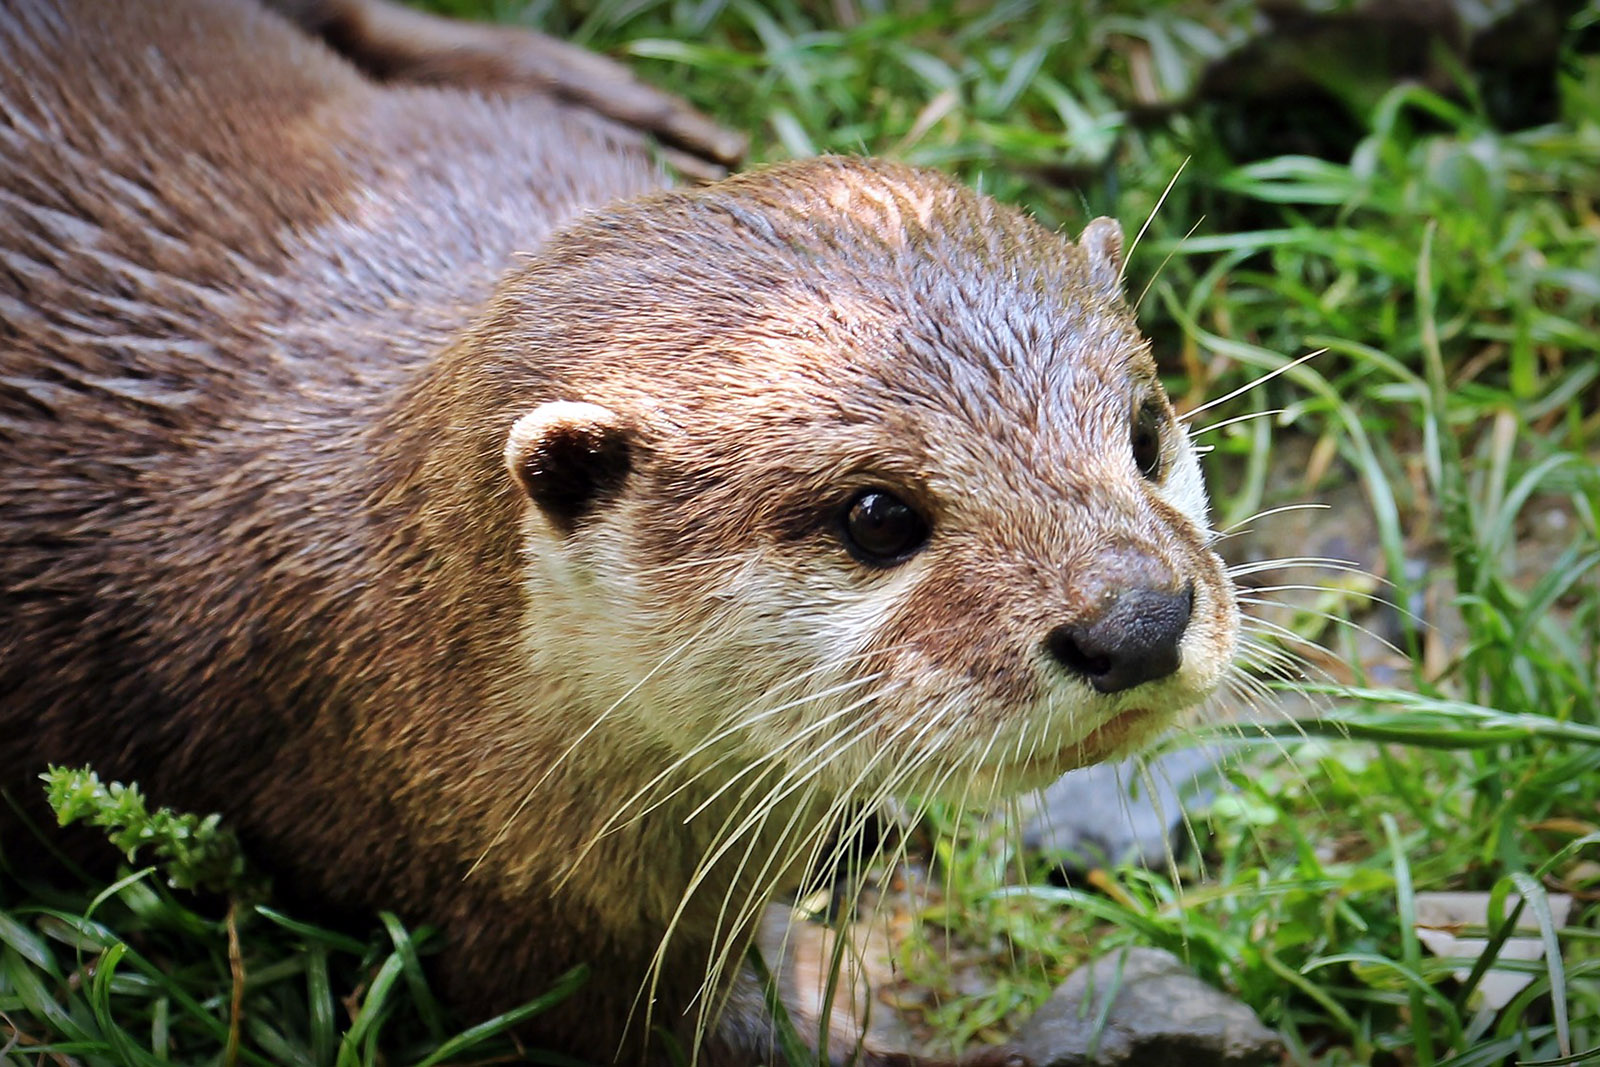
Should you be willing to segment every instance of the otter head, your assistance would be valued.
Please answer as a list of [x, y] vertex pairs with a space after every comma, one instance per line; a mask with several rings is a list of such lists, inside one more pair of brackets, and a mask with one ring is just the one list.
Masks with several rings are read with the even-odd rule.
[[773, 167], [707, 187], [646, 197], [585, 217], [506, 283], [474, 346], [492, 354], [477, 381], [522, 508], [532, 656], [559, 661], [576, 705], [674, 750], [768, 763], [802, 787], [959, 793], [983, 782], [1021, 788], [1129, 748], [1211, 693], [1228, 668], [1238, 628], [1235, 600], [1211, 541], [1198, 465], [1121, 294], [1122, 234], [1113, 221], [1093, 221], [1075, 244], [941, 176], [886, 163], [832, 158]]

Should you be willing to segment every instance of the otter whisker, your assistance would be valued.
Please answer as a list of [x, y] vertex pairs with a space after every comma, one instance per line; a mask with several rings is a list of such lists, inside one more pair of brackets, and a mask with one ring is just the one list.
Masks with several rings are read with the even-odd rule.
[[504, 839], [512, 825], [542, 788], [566, 761], [600, 726], [606, 719], [652, 678], [671, 662], [695, 644], [710, 628], [710, 622], [680, 642], [625, 692], [614, 701], [572, 740], [528, 790], [467, 871], [462, 880], [470, 878], [481, 866], [492, 850]]
[[[1331, 625], [1336, 625], [1368, 637], [1399, 657], [1406, 658], [1406, 653], [1389, 640], [1369, 627], [1354, 620], [1322, 609], [1314, 609], [1301, 606], [1292, 608], [1295, 612], [1322, 619]], [[1273, 589], [1296, 589], [1331, 592], [1388, 606], [1395, 607], [1391, 601], [1375, 595], [1345, 590], [1326, 590], [1319, 587], [1293, 586], [1280, 586]], [[1290, 607], [1269, 599], [1254, 597], [1238, 597], [1240, 604], [1278, 608]], [[1396, 607], [1397, 612], [1418, 621], [1412, 614]]]
[[[1231, 718], [1228, 723], [1234, 735], [1245, 741], [1249, 741], [1252, 728], [1258, 737], [1265, 738], [1276, 752], [1282, 763], [1301, 775], [1301, 782], [1305, 785], [1305, 778], [1283, 738], [1268, 730], [1264, 724], [1269, 719], [1285, 723], [1293, 727], [1301, 742], [1309, 741], [1309, 736], [1300, 724], [1301, 719], [1285, 710], [1261, 680], [1248, 677], [1236, 668], [1225, 681], [1221, 691], [1243, 700], [1257, 716], [1249, 719]], [[1325, 709], [1331, 698], [1330, 694], [1318, 693], [1306, 693], [1315, 708]], [[1269, 716], [1260, 716], [1263, 705], [1271, 712]], [[1252, 697], [1260, 698], [1261, 704], [1254, 703]], [[1321, 808], [1321, 801], [1314, 798], [1314, 802]]]
[[[1286, 639], [1294, 643], [1290, 646], [1274, 643], [1269, 646], [1251, 635], [1258, 631], [1253, 628], [1240, 630], [1244, 639], [1237, 662], [1240, 667], [1255, 666], [1281, 680], [1292, 681], [1309, 674], [1336, 688], [1343, 685], [1327, 671], [1297, 649], [1303, 647], [1327, 655], [1327, 650], [1294, 634], [1269, 634], [1276, 642]], [[1271, 695], [1263, 682], [1256, 681], [1262, 700], [1268, 700]], [[1237, 669], [1232, 676], [1241, 677]]]
[[[871, 693], [866, 697], [848, 704], [824, 718], [799, 731], [784, 743], [783, 750], [796, 747], [812, 735], [820, 732], [835, 721], [863, 707], [868, 706], [878, 698], [879, 693]], [[720, 784], [695, 808], [684, 818], [685, 822], [691, 821], [736, 783], [745, 771], [741, 771]], [[865, 681], [876, 680], [871, 675]], [[781, 754], [782, 750], [773, 757]]]
[[1249, 594], [1251, 604], [1279, 609], [1295, 609], [1295, 604], [1266, 597], [1262, 594], [1285, 592], [1306, 592], [1332, 595], [1364, 601], [1369, 604], [1391, 609], [1404, 618], [1420, 626], [1427, 625], [1423, 619], [1388, 596], [1340, 585], [1329, 585], [1309, 583], [1276, 583], [1278, 584], [1241, 586], [1238, 591], [1239, 595]]
[[[808, 705], [823, 702], [833, 697], [870, 684], [880, 677], [880, 672], [848, 680], [821, 691], [816, 691], [758, 712], [744, 710], [727, 718], [721, 728], [670, 765], [653, 779], [650, 785], [662, 780], [695, 757], [740, 732], [747, 732], [750, 727]], [[634, 817], [642, 816], [685, 790], [702, 777], [729, 760], [741, 757], [739, 753], [729, 750], [663, 795], [652, 799], [651, 803], [636, 813]], [[785, 746], [798, 744], [854, 709], [856, 705], [851, 705], [832, 713], [804, 728], [785, 742]], [[760, 764], [752, 762], [725, 779], [700, 807], [713, 802], [727, 789]], [[686, 815], [684, 821], [694, 818], [699, 808]], [[643, 789], [635, 794], [636, 798], [644, 793]]]
[[[849, 803], [848, 797], [861, 796], [861, 787], [876, 770], [879, 763], [888, 758], [895, 738], [915, 725], [915, 719], [901, 724], [892, 730], [862, 766], [855, 779], [840, 791], [840, 801], [825, 814], [824, 818], [830, 817], [836, 810]], [[898, 790], [909, 774], [913, 773], [917, 764], [904, 764], [880, 783], [876, 791], [864, 796], [861, 812], [853, 822], [858, 826], [867, 817], [865, 813]], [[819, 837], [812, 847], [812, 864], [826, 843], [826, 837]], [[860, 736], [864, 737], [879, 732], [876, 724], [868, 724]], [[802, 840], [791, 853], [793, 859], [804, 844]], [[833, 762], [831, 753], [819, 753], [818, 756], [828, 756], [827, 762]], [[932, 726], [930, 722], [918, 736]], [[852, 745], [859, 739], [851, 739]], [[819, 762], [819, 768], [825, 764]]]
[[[1281, 583], [1268, 585], [1243, 585], [1238, 592], [1250, 594], [1249, 603], [1268, 607], [1292, 609], [1294, 604], [1261, 595], [1282, 592], [1307, 592], [1336, 595], [1365, 601], [1369, 603], [1398, 608], [1393, 601], [1381, 595], [1347, 586], [1304, 583]], [[1246, 599], [1241, 595], [1241, 603]]]
[[1316, 567], [1340, 572], [1370, 575], [1368, 571], [1361, 566], [1358, 562], [1330, 557], [1311, 557], [1283, 557], [1234, 565], [1225, 569], [1225, 574], [1234, 579], [1258, 573], [1294, 567]]
[[[950, 777], [960, 769], [960, 765], [953, 762], [936, 779], [926, 785], [924, 789], [917, 791], [916, 803], [907, 814], [908, 825], [918, 825], [926, 820], [928, 810], [935, 798], [942, 794]], [[908, 841], [902, 836], [896, 842], [890, 858], [892, 865], [903, 864], [907, 857]], [[997, 724], [984, 750], [986, 754], [991, 750], [1003, 731], [1003, 725]], [[953, 869], [945, 868], [945, 891], [947, 896], [953, 896], [953, 888], [950, 880], [954, 875]], [[887, 869], [884, 876], [888, 876]]]
[[[857, 687], [869, 685], [880, 675], [872, 674], [852, 679], [825, 690], [811, 692], [794, 700], [760, 711], [751, 710], [778, 692], [871, 655], [871, 650], [842, 657], [839, 662], [819, 664], [774, 684], [740, 708], [729, 714], [721, 727], [666, 766], [616, 808], [580, 850], [579, 858], [586, 856], [604, 835], [636, 821], [683, 792], [731, 759], [742, 758], [737, 750], [726, 751], [663, 793], [658, 793], [644, 806], [636, 809], [635, 805], [700, 755], [740, 732], [792, 710], [836, 696]], [[853, 709], [846, 708], [805, 729], [803, 736], [790, 738], [786, 744], [797, 745], [807, 736]], [[759, 765], [749, 762], [722, 785], [723, 790]], [[769, 753], [774, 759], [781, 755], [781, 750]]]
[[[1149, 278], [1132, 305], [1136, 317], [1142, 307], [1144, 301], [1183, 243], [1195, 234], [1205, 221], [1206, 216], [1201, 214], [1151, 273]], [[1150, 216], [1151, 221], [1160, 206], [1159, 201]], [[1167, 195], [1165, 191], [1162, 197], [1163, 202]], [[1177, 177], [1176, 173], [1172, 181], [1176, 183]], [[1173, 187], [1169, 183], [1168, 192]]]
[[1319, 510], [1329, 510], [1331, 505], [1318, 501], [1304, 501], [1261, 510], [1243, 518], [1226, 528], [1213, 532], [1213, 540], [1220, 542], [1248, 531], [1250, 524], [1272, 516], [1300, 511]]
[[[634, 803], [689, 764], [697, 754], [744, 726], [778, 715], [784, 711], [871, 683], [878, 675], [868, 675], [828, 690], [751, 715], [743, 723], [732, 721], [710, 739], [671, 763], [620, 805], [579, 850], [576, 859], [580, 862], [608, 834], [635, 823], [687, 790], [728, 761], [739, 758], [738, 751], [727, 751], [681, 780], [663, 795], [655, 796], [643, 807], [633, 810]], [[724, 780], [714, 794], [681, 821], [688, 822], [716, 800], [722, 793], [747, 775], [758, 773], [766, 765], [762, 762], [750, 761]], [[811, 734], [826, 728], [856, 709], [851, 704], [823, 718], [785, 742], [785, 747], [798, 744]], [[781, 748], [766, 762], [776, 762], [781, 754]]]
[[1127, 261], [1130, 260], [1161, 207], [1179, 180], [1189, 161], [1187, 156], [1178, 166], [1163, 192], [1157, 199], [1146, 219], [1137, 232], [1119, 266], [1117, 280], [1119, 287], [1122, 282]]
[[[954, 821], [957, 826], [963, 823], [974, 779], [969, 777], [958, 797], [956, 804]], [[983, 750], [973, 764], [975, 766], [985, 766], [990, 752], [998, 742], [1003, 729], [1003, 724], [997, 724]], [[997, 777], [990, 776], [986, 809], [992, 807]], [[950, 881], [954, 875], [953, 868], [946, 871], [946, 896], [954, 896], [954, 888]], [[1032, 732], [1025, 723], [1023, 730], [1019, 730], [1019, 758], [1021, 753], [1020, 738]], [[1030, 756], [1036, 752], [1036, 748], [1030, 746], [1029, 751]]]
[[1285, 652], [1280, 649], [1242, 649], [1238, 660], [1240, 665], [1282, 680], [1292, 680], [1301, 675], [1304, 665], [1302, 658]]
[[[798, 788], [815, 778], [812, 772], [801, 773], [800, 769], [792, 767], [789, 771], [781, 775], [742, 821], [733, 822], [758, 782], [752, 781], [736, 803], [729, 816], [713, 835], [712, 844], [702, 856], [682, 895], [682, 900], [673, 918], [675, 924], [694, 892], [709, 874], [714, 864], [721, 859], [746, 832], [769, 817], [780, 802]], [[879, 694], [873, 693], [843, 710], [853, 710], [878, 698]], [[866, 736], [864, 727], [858, 736]]]
[[[786, 778], [813, 779], [830, 766], [837, 762], [839, 753], [855, 746], [879, 732], [878, 724], [871, 722], [862, 722], [854, 734], [842, 735], [832, 748], [819, 749], [809, 753], [806, 759], [792, 764]], [[860, 785], [868, 778], [887, 752], [887, 746], [881, 746], [878, 750], [870, 754], [855, 779], [839, 791], [841, 804], [849, 803], [848, 797], [859, 795]], [[891, 732], [890, 740], [903, 729], [909, 729], [910, 723], [901, 725]], [[771, 799], [770, 795], [760, 801], [760, 806], [765, 806]]]
[[1312, 665], [1307, 652], [1322, 652], [1321, 647], [1281, 627], [1276, 630], [1260, 621], [1241, 622], [1241, 646], [1238, 657], [1241, 664], [1264, 669], [1282, 679], [1290, 680], [1298, 677]]
[[[689, 1003], [705, 999], [721, 984], [722, 975], [738, 947], [742, 932], [749, 929], [771, 885], [768, 876], [780, 863], [778, 850], [764, 848], [761, 865], [750, 878], [743, 902], [734, 911], [734, 922], [728, 923], [730, 906], [740, 885], [747, 882], [746, 875], [756, 851], [765, 839], [758, 829], [751, 832], [719, 902], [717, 913], [712, 925], [712, 953], [706, 975]], [[789, 805], [790, 811], [787, 822], [768, 839], [779, 843], [795, 841], [798, 836], [795, 831], [810, 809], [820, 787], [819, 779], [808, 776], [799, 783], [805, 787], [797, 802]], [[759, 805], [759, 826], [764, 825], [780, 805]], [[830, 800], [830, 806], [841, 802], [837, 795]], [[736, 831], [729, 840], [736, 840], [742, 834]]]
[[[1131, 773], [1134, 780], [1144, 791], [1162, 825], [1166, 825], [1167, 813], [1150, 766], [1150, 761], [1141, 756], [1132, 759]], [[1128, 783], [1124, 779], [1124, 768], [1119, 764], [1115, 775], [1117, 800], [1124, 821], [1132, 822], [1132, 794]], [[1175, 854], [1169, 840], [1164, 845], [1164, 859], [1169, 879], [1181, 897], [1181, 887]], [[1118, 864], [1120, 857], [1107, 855], [1106, 862], [1108, 866]]]
[[[1253, 617], [1246, 620], [1241, 620], [1241, 633], [1250, 633], [1270, 637], [1275, 637], [1296, 649], [1313, 650], [1324, 655], [1333, 655], [1325, 647], [1282, 624], [1258, 617]], [[1295, 653], [1304, 659], [1304, 653]]]
[[[1231, 675], [1224, 683], [1224, 692], [1245, 708], [1253, 715], [1259, 715], [1263, 707], [1276, 707], [1276, 703], [1272, 701], [1273, 691], [1266, 681], [1241, 670]], [[1219, 725], [1236, 726], [1242, 716], [1235, 715], [1217, 720]]]
[[1276, 636], [1267, 639], [1257, 636], [1254, 630], [1241, 630], [1241, 647], [1234, 675], [1248, 677], [1242, 673], [1247, 668], [1257, 671], [1263, 677], [1250, 679], [1257, 687], [1258, 693], [1264, 701], [1271, 697], [1270, 681], [1282, 683], [1299, 681], [1316, 668], [1301, 651], [1283, 645]]
[[1329, 351], [1324, 348], [1303, 355], [1263, 374], [1222, 396], [1215, 398], [1188, 411], [1180, 417], [1180, 421], [1187, 423], [1203, 412], [1212, 409], [1250, 391], [1283, 374]]
[[[1227, 418], [1207, 425], [1203, 427], [1188, 427], [1187, 432], [1191, 439], [1200, 436], [1218, 431], [1229, 426], [1240, 424], [1262, 418], [1280, 415], [1285, 413], [1287, 409], [1278, 408], [1261, 410]], [[1278, 509], [1272, 509], [1261, 514], [1274, 514]]]
[[[1241, 740], [1247, 739], [1247, 728], [1255, 726], [1260, 736], [1266, 738], [1281, 759], [1287, 763], [1293, 764], [1292, 756], [1283, 739], [1262, 729], [1256, 719], [1246, 720], [1235, 717], [1226, 723]], [[1260, 691], [1259, 696], [1266, 706], [1273, 709], [1275, 716], [1294, 728], [1302, 741], [1308, 736], [1295, 718], [1282, 711], [1269, 701], [1270, 693]], [[1238, 687], [1250, 680], [1236, 676], [1224, 684], [1227, 690], [1244, 700], [1246, 694]], [[1262, 705], [1246, 700], [1253, 713], [1259, 715]]]
[[[806, 785], [806, 798], [815, 793], [819, 774], [830, 762], [837, 749], [814, 752], [809, 760], [792, 766], [753, 807], [752, 814], [736, 827], [724, 822], [713, 841], [722, 841], [696, 871], [696, 878], [702, 878], [714, 861], [753, 826], [763, 824], [797, 785]], [[762, 902], [759, 890], [766, 885], [766, 875], [775, 864], [781, 867], [791, 862], [804, 846], [805, 837], [791, 834], [794, 821], [811, 806], [807, 802], [795, 806], [789, 826], [776, 837], [778, 841], [794, 841], [785, 856], [769, 849], [765, 864], [752, 883], [752, 887], [726, 937], [720, 932], [725, 928], [726, 910], [730, 898], [725, 895], [715, 927], [715, 942], [724, 946], [711, 969], [719, 977], [734, 945], [734, 932], [745, 928]], [[752, 834], [730, 886], [737, 886], [760, 835]], [[854, 737], [845, 738], [843, 747], [851, 747], [876, 731], [872, 724], [864, 723]], [[833, 811], [848, 803], [853, 789], [837, 791], [827, 810]], [[741, 805], [748, 797], [748, 792], [740, 800]]]
[[[772, 853], [764, 867], [751, 882], [744, 899], [735, 910], [733, 922], [726, 924], [730, 932], [744, 928], [755, 921], [775, 885], [769, 876], [798, 865], [801, 871], [816, 872], [823, 863], [836, 863], [851, 836], [857, 834], [870, 816], [871, 800], [854, 802], [848, 792], [839, 791], [820, 812], [808, 806], [800, 810], [816, 812], [806, 832], [785, 836], [790, 846], [781, 853]], [[717, 969], [719, 973], [731, 961], [732, 942], [727, 940]], [[823, 861], [821, 857], [831, 840], [833, 845], [829, 860]], [[787, 933], [780, 945], [779, 960], [786, 951]], [[844, 814], [854, 808], [856, 813], [847, 821], [843, 820]]]
[[[738, 908], [730, 932], [742, 929], [764, 898], [763, 889], [785, 869], [793, 854], [803, 847], [804, 838], [793, 834], [794, 823], [810, 808], [809, 798], [815, 794], [821, 780], [820, 773], [829, 763], [823, 753], [811, 753], [810, 759], [790, 763], [765, 796], [748, 806], [748, 790], [713, 837], [714, 848], [708, 851], [708, 860], [712, 861], [729, 846], [748, 833], [749, 842], [724, 895], [714, 927], [714, 941], [724, 943], [726, 951], [732, 947], [732, 941], [721, 936], [727, 922], [728, 906], [750, 860], [751, 852], [760, 840], [758, 829], [774, 811], [787, 802], [792, 809], [789, 826], [774, 841], [778, 848], [767, 847], [761, 867], [752, 880], [744, 902]], [[852, 736], [846, 735], [842, 740], [843, 747], [848, 748], [869, 736], [872, 731], [864, 725]], [[830, 809], [844, 802], [848, 794], [838, 793], [830, 802]], [[801, 802], [787, 801], [788, 797], [803, 786]], [[733, 821], [742, 809], [752, 813], [736, 826]], [[779, 855], [784, 841], [793, 841], [786, 855]], [[720, 960], [715, 970], [720, 974]], [[701, 869], [709, 870], [709, 862]]]

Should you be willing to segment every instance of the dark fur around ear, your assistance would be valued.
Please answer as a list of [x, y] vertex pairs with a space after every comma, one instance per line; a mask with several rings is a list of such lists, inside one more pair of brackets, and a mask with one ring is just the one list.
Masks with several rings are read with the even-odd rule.
[[508, 434], [504, 462], [519, 485], [560, 533], [569, 535], [595, 507], [616, 494], [626, 479], [632, 464], [631, 433], [612, 410], [593, 404], [563, 401], [547, 403], [518, 419]]

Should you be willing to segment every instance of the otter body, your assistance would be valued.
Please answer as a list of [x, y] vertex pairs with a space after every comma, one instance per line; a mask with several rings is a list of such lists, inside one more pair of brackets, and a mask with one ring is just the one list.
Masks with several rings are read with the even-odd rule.
[[446, 929], [441, 986], [473, 1017], [519, 1003], [580, 962], [594, 974], [574, 999], [534, 1022], [531, 1040], [598, 1059], [649, 1057], [644, 1021], [701, 1046], [705, 1063], [768, 1056], [766, 1029], [740, 983], [740, 955], [765, 902], [816, 860], [823, 832], [857, 804], [904, 791], [988, 798], [1122, 750], [1213, 690], [1232, 656], [1236, 610], [1208, 536], [1196, 464], [1120, 295], [1120, 232], [1101, 221], [1076, 246], [941, 177], [874, 161], [816, 160], [675, 192], [636, 137], [550, 97], [377, 83], [289, 22], [244, 0], [6, 0], [0, 30], [0, 761], [21, 793], [45, 763], [92, 764], [104, 777], [140, 781], [155, 802], [224, 814], [283, 885], [345, 909], [389, 907]]

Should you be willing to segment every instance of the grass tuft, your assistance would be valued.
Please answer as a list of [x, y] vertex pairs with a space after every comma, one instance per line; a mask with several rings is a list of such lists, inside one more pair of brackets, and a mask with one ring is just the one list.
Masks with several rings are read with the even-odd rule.
[[43, 884], [13, 864], [0, 865], [0, 1063], [97, 1065], [248, 1064], [260, 1067], [359, 1067], [514, 1062], [522, 1056], [509, 1031], [572, 993], [588, 976], [581, 967], [520, 1008], [458, 1032], [428, 987], [424, 961], [435, 938], [430, 930], [411, 931], [390, 913], [379, 916], [383, 928], [365, 940], [283, 915], [266, 905], [267, 886], [247, 869], [236, 841], [218, 819], [147, 808], [135, 787], [102, 783], [91, 772], [54, 770], [48, 775], [50, 798], [63, 822], [81, 819], [100, 828], [130, 859], [147, 846], [162, 858], [157, 866], [124, 872], [108, 886]]

